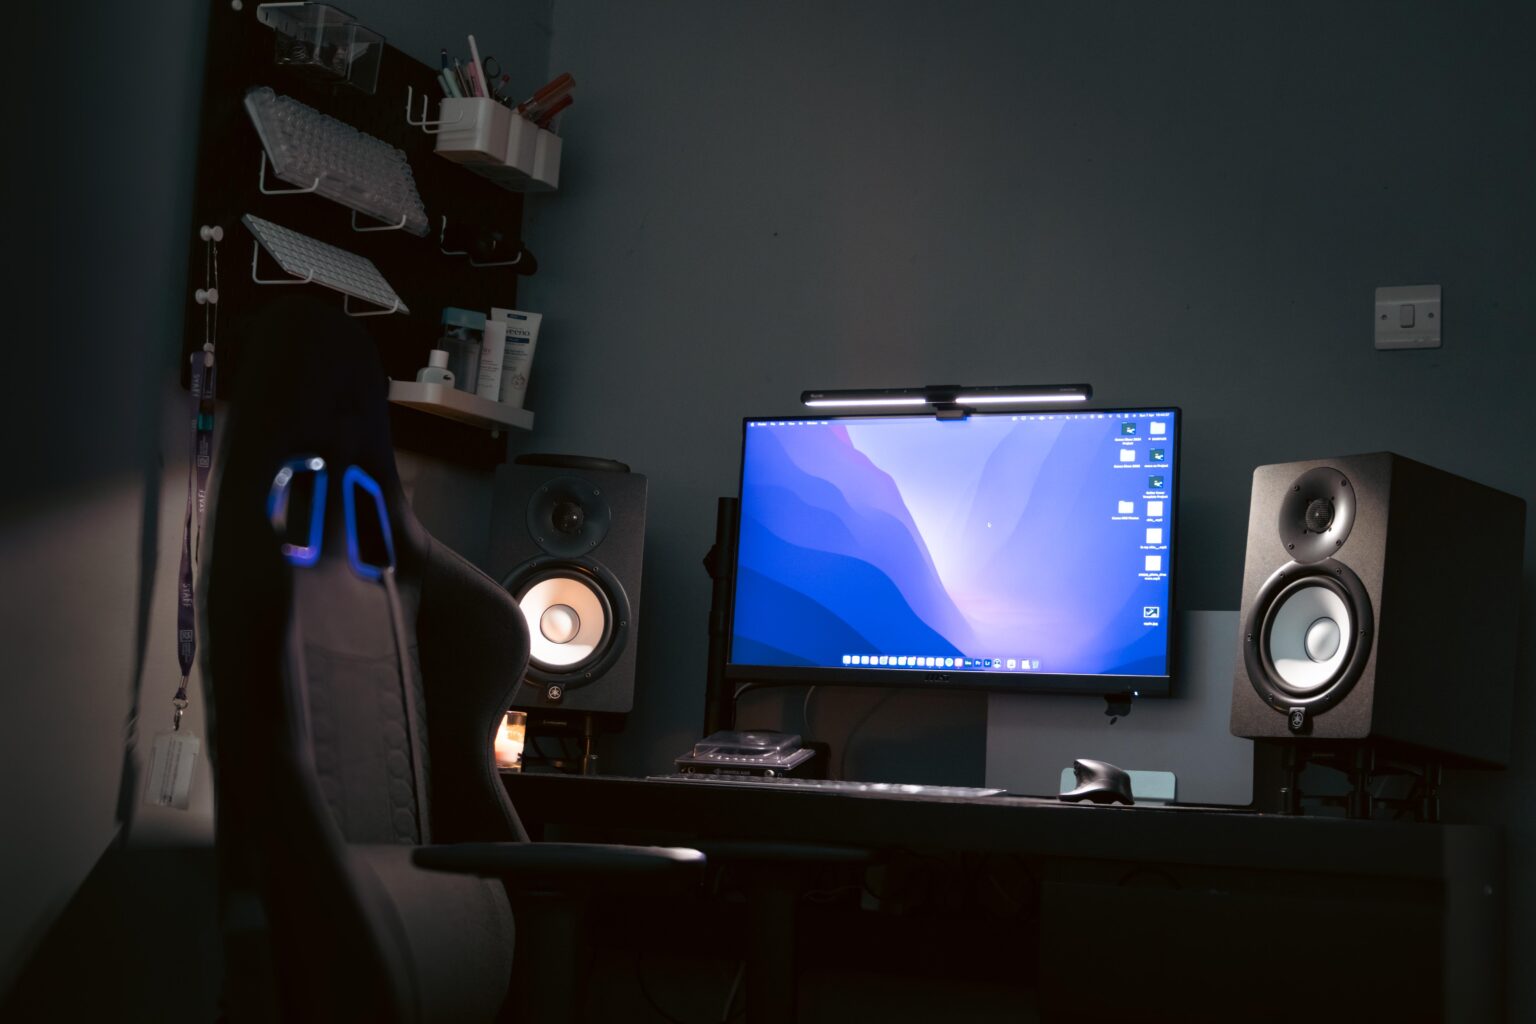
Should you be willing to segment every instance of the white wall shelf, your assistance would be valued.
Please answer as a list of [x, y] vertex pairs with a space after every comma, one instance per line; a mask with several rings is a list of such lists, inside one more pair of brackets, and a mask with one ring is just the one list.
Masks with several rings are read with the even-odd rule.
[[522, 408], [510, 406], [455, 389], [452, 385], [391, 380], [388, 398], [393, 403], [403, 405], [435, 415], [490, 429], [492, 436], [498, 436], [501, 430], [511, 428], [531, 430], [534, 422], [534, 412]]

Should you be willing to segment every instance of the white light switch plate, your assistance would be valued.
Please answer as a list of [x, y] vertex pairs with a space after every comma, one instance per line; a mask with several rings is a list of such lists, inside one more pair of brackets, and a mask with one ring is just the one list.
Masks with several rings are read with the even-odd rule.
[[1416, 286], [1382, 287], [1375, 289], [1374, 336], [1376, 349], [1437, 348], [1441, 346], [1442, 316], [1440, 285], [1420, 285]]

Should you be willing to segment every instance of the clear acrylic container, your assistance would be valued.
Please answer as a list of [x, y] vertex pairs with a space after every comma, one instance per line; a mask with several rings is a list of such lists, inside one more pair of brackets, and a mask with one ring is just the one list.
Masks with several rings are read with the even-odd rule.
[[258, 19], [275, 31], [275, 63], [326, 81], [343, 82], [370, 94], [375, 92], [385, 38], [363, 25], [345, 11], [324, 3], [269, 3], [258, 6]]
[[442, 333], [437, 346], [449, 353], [448, 369], [454, 374], [454, 387], [458, 390], [475, 394], [486, 317], [484, 313], [448, 306], [441, 312]]

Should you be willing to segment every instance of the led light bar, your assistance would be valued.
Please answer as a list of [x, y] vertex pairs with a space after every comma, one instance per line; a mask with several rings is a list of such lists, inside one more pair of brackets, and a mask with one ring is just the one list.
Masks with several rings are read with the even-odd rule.
[[915, 388], [812, 390], [803, 392], [800, 399], [805, 406], [816, 408], [855, 408], [864, 407], [931, 406], [945, 411], [976, 405], [1053, 404], [1087, 401], [1092, 395], [1092, 387], [1088, 384], [1065, 385], [1027, 385], [964, 387], [957, 385], [932, 385]]

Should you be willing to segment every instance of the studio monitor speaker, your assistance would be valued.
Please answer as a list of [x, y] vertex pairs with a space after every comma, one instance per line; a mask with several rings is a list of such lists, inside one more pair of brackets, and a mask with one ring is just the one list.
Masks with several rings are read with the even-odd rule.
[[632, 711], [645, 520], [646, 479], [618, 462], [574, 456], [526, 455], [497, 470], [490, 542], [491, 574], [516, 598], [527, 622], [531, 643], [529, 671], [513, 705], [518, 708], [620, 714]]
[[1303, 738], [1377, 743], [1448, 758], [1452, 763], [1503, 765], [1508, 759], [1526, 503], [1518, 498], [1389, 452], [1259, 467], [1254, 471], [1231, 718], [1232, 733], [1247, 738]]

